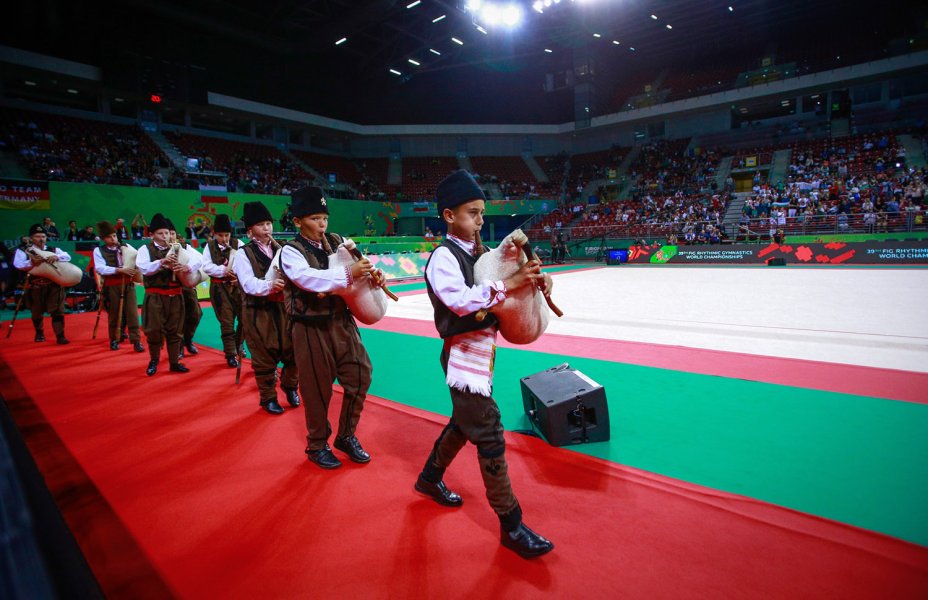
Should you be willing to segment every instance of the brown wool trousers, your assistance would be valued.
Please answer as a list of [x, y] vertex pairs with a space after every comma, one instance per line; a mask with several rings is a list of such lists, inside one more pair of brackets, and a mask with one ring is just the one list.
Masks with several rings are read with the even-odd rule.
[[162, 346], [166, 341], [169, 360], [170, 364], [178, 364], [182, 338], [181, 328], [184, 320], [184, 301], [182, 295], [176, 295], [172, 296], [148, 293], [143, 300], [142, 327], [146, 335], [151, 360], [159, 360]]
[[354, 436], [372, 378], [372, 367], [369, 356], [361, 341], [358, 329], [349, 312], [343, 311], [330, 318], [305, 323], [293, 322], [291, 328], [294, 352], [299, 371], [299, 389], [303, 402], [306, 420], [308, 447], [310, 451], [318, 450], [324, 447], [332, 432], [328, 416], [328, 409], [333, 393], [333, 385], [336, 379], [343, 388], [344, 394], [336, 437]]

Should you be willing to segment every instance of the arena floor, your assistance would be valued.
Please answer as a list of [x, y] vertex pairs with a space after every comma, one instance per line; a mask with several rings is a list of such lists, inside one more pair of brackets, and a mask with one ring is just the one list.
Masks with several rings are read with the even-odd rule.
[[[518, 347], [500, 340], [492, 391], [501, 411], [512, 480], [530, 525], [554, 541], [557, 550], [539, 561], [524, 561], [498, 545], [498, 521], [483, 499], [485, 492], [473, 448], [463, 451], [444, 479], [468, 500], [452, 512], [414, 493], [411, 485], [452, 410], [438, 360], [441, 348], [422, 281], [390, 285], [400, 297], [380, 322], [360, 329], [375, 372], [358, 434], [375, 460], [324, 473], [304, 459], [306, 424], [301, 408], [273, 418], [261, 411], [250, 360], [239, 385], [224, 360], [218, 323], [208, 303], [195, 338], [201, 353], [184, 359], [192, 374], [143, 375], [149, 357], [126, 348], [110, 353], [105, 339], [92, 339], [94, 313], [68, 315], [69, 347], [35, 344], [25, 321], [0, 346], [0, 391], [81, 550], [108, 598], [267, 597], [468, 598], [504, 595], [527, 598], [609, 598], [753, 597], [924, 598], [928, 585], [927, 479], [928, 383], [924, 297], [926, 271], [917, 269], [552, 266], [555, 301], [564, 312], [535, 343]], [[522, 401], [520, 378], [566, 363], [607, 390], [609, 440], [555, 447], [535, 435]], [[329, 418], [337, 414], [342, 394], [337, 386]]]
[[[560, 273], [556, 276], [553, 297], [565, 314], [561, 319], [553, 317], [546, 333], [601, 339], [629, 341], [911, 371], [928, 372], [928, 309], [922, 299], [928, 297], [928, 271], [923, 269], [819, 268], [654, 267], [627, 265]], [[427, 296], [421, 293], [390, 304], [387, 316], [432, 321], [432, 310]]]

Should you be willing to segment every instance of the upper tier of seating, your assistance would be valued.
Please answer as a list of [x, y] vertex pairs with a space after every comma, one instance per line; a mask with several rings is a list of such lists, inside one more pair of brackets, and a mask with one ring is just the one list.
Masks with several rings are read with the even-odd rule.
[[135, 126], [121, 125], [92, 120], [14, 109], [0, 109], [0, 137], [8, 150], [17, 153], [30, 175], [35, 179], [135, 185], [160, 185], [164, 183], [159, 168], [171, 164], [151, 139]]

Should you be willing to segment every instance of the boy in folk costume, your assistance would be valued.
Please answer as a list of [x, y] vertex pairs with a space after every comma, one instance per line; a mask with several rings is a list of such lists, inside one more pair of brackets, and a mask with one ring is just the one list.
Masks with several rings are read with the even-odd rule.
[[337, 377], [344, 391], [340, 418], [334, 446], [356, 463], [368, 463], [371, 455], [364, 451], [355, 434], [371, 379], [372, 366], [367, 353], [361, 342], [358, 328], [344, 300], [331, 292], [346, 288], [355, 279], [367, 276], [375, 270], [369, 260], [363, 259], [345, 268], [329, 268], [329, 257], [343, 240], [336, 234], [326, 234], [328, 222], [328, 206], [322, 191], [319, 187], [307, 187], [292, 193], [291, 214], [300, 233], [287, 243], [281, 253], [281, 268], [287, 281], [284, 291], [291, 328], [294, 352], [300, 375], [300, 391], [305, 403], [308, 446], [306, 452], [310, 461], [325, 469], [333, 469], [341, 466], [328, 444], [331, 428], [328, 418], [328, 408], [333, 392], [332, 386]]
[[[28, 292], [30, 303], [32, 320], [35, 330], [35, 342], [45, 342], [43, 324], [45, 311], [50, 314], [52, 325], [58, 344], [68, 344], [64, 331], [64, 304], [67, 290], [47, 277], [33, 275], [30, 279]], [[29, 229], [30, 242], [36, 249], [54, 253], [54, 255], [44, 259], [27, 254], [24, 248], [18, 248], [14, 254], [13, 267], [28, 273], [44, 261], [52, 265], [57, 261], [70, 262], [71, 256], [59, 248], [46, 247], [47, 237], [44, 227], [40, 224], [34, 224]]]
[[233, 250], [238, 251], [240, 244], [232, 235], [232, 226], [228, 215], [221, 214], [216, 217], [214, 228], [214, 237], [206, 245], [203, 252], [203, 269], [210, 278], [210, 300], [220, 326], [222, 343], [228, 366], [234, 368], [239, 367], [235, 323], [236, 319], [240, 320], [242, 299], [241, 292], [232, 267], [229, 263]]
[[184, 319], [184, 302], [182, 294], [182, 287], [177, 275], [181, 271], [191, 269], [186, 265], [179, 265], [175, 256], [167, 257], [170, 246], [170, 226], [168, 220], [159, 212], [152, 219], [150, 226], [152, 241], [139, 249], [136, 259], [136, 266], [142, 274], [145, 288], [145, 297], [143, 302], [142, 327], [148, 341], [150, 360], [146, 372], [149, 377], [156, 373], [162, 346], [166, 342], [171, 371], [185, 373], [190, 370], [179, 362], [182, 337], [181, 330]]
[[[135, 351], [140, 353], [144, 351], [141, 341], [139, 320], [134, 279], [138, 269], [129, 269], [124, 267], [123, 250], [126, 244], [119, 241], [117, 228], [107, 221], [97, 222], [97, 229], [103, 244], [93, 250], [94, 270], [103, 278], [102, 299], [108, 315], [108, 329], [111, 351], [118, 350], [122, 328], [127, 326], [130, 341]], [[118, 313], [121, 304], [123, 313]]]
[[425, 271], [428, 296], [433, 306], [436, 327], [444, 342], [440, 359], [449, 387], [453, 407], [450, 421], [438, 437], [414, 488], [445, 506], [457, 507], [463, 503], [461, 497], [447, 488], [443, 481], [444, 472], [467, 441], [475, 444], [488, 501], [500, 520], [502, 545], [527, 558], [543, 555], [553, 549], [553, 544], [524, 525], [520, 504], [512, 492], [505, 455], [505, 443], [499, 409], [491, 394], [497, 330], [497, 318], [490, 312], [483, 321], [476, 320], [475, 313], [505, 301], [508, 294], [520, 287], [543, 280], [550, 291], [552, 283], [549, 275], [541, 275], [538, 260], [528, 261], [517, 273], [503, 281], [475, 283], [474, 266], [482, 248], [477, 248], [476, 236], [483, 224], [485, 197], [480, 187], [466, 171], [460, 169], [443, 180], [437, 187], [438, 211], [448, 226], [448, 236], [432, 253]]
[[245, 340], [251, 353], [251, 360], [260, 396], [259, 404], [268, 414], [279, 415], [285, 411], [278, 402], [276, 388], [278, 363], [283, 363], [279, 378], [281, 388], [290, 406], [297, 407], [301, 404], [297, 391], [298, 376], [288, 329], [289, 323], [283, 301], [284, 280], [278, 277], [272, 284], [264, 279], [271, 266], [271, 261], [280, 246], [272, 237], [273, 220], [266, 206], [260, 202], [247, 202], [243, 209], [243, 221], [251, 241], [241, 247], [242, 255], [237, 257], [233, 264], [234, 273], [243, 292], [242, 300], [241, 321]]
[[[196, 287], [184, 287], [182, 293], [184, 304], [184, 319], [181, 331], [183, 344], [180, 350], [180, 358], [184, 357], [185, 352], [190, 355], [198, 355], [198, 350], [193, 344], [193, 339], [195, 332], [202, 317], [202, 310], [200, 306]], [[182, 238], [178, 238], [176, 228], [171, 220], [167, 219], [171, 235], [169, 243], [180, 243], [181, 247], [187, 252], [189, 259], [188, 266], [191, 271], [198, 271], [202, 265], [203, 259], [201, 254]]]

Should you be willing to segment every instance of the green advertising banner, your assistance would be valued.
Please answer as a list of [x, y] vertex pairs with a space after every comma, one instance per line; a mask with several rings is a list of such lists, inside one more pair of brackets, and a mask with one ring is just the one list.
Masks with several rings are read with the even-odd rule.
[[[217, 214], [228, 214], [233, 222], [240, 222], [245, 202], [262, 201], [275, 218], [275, 229], [282, 229], [279, 221], [289, 203], [289, 197], [283, 196], [205, 191], [55, 182], [33, 182], [21, 180], [0, 180], [0, 185], [6, 185], [7, 192], [0, 196], [15, 199], [6, 201], [0, 209], [0, 237], [8, 247], [17, 245], [19, 237], [26, 234], [32, 224], [41, 222], [45, 216], [50, 216], [63, 236], [67, 230], [69, 221], [74, 220], [80, 229], [106, 219], [112, 222], [121, 217], [128, 227], [136, 216], [144, 217], [147, 223], [156, 212], [162, 213], [182, 229], [190, 218], [198, 223], [206, 219], [213, 220]], [[339, 199], [329, 201], [330, 218], [329, 227], [331, 231], [351, 237], [363, 235], [389, 235], [393, 233], [394, 220], [399, 216], [399, 208], [391, 203]], [[28, 194], [38, 197], [37, 201], [14, 200]], [[43, 188], [46, 196], [44, 205], [41, 200]]]

